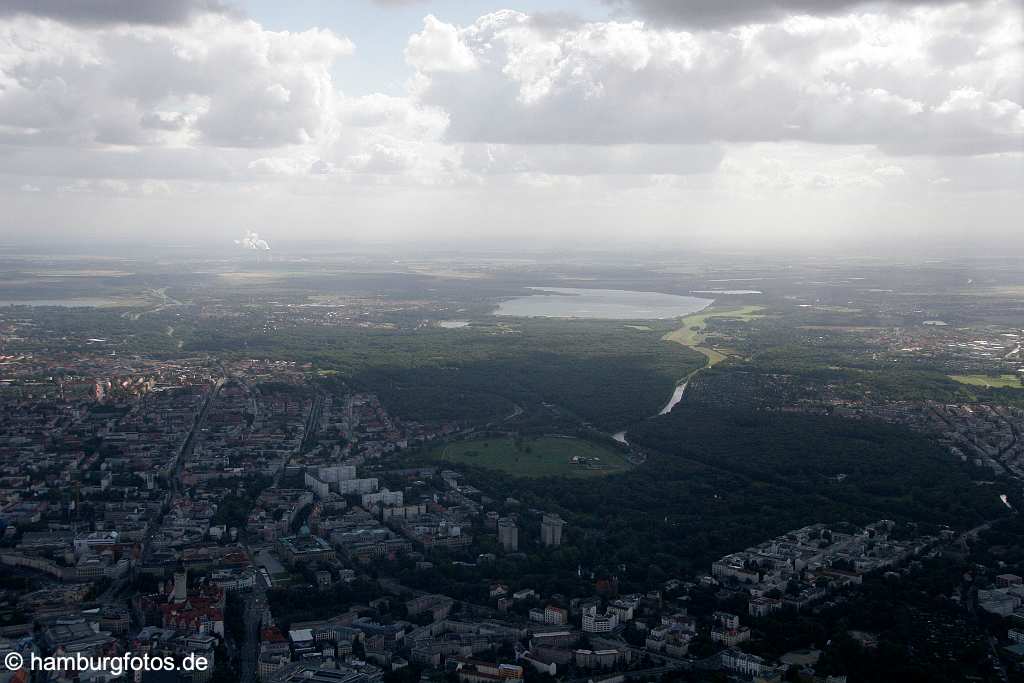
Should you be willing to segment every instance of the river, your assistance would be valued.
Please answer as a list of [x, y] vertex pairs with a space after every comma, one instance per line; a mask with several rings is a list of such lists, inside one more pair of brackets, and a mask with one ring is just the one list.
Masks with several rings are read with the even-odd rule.
[[[681, 402], [688, 383], [684, 382], [677, 385], [673, 393], [668, 401], [658, 414], [658, 416], [666, 415], [672, 411], [676, 405]], [[629, 446], [629, 442], [627, 438], [627, 431], [623, 430], [612, 434], [612, 439], [621, 444]]]
[[670, 399], [658, 414], [659, 416], [669, 414], [677, 404], [682, 400], [687, 385], [686, 381], [677, 385]]

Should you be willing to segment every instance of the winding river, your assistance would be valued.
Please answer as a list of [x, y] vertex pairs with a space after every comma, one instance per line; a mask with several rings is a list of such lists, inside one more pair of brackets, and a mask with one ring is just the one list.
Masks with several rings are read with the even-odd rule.
[[[588, 288], [546, 287], [528, 287], [532, 294], [503, 301], [493, 313], [497, 316], [575, 318], [609, 320], [660, 320], [681, 318], [709, 307], [714, 303], [713, 299], [694, 296], [675, 295], [658, 292]], [[667, 402], [655, 417], [669, 414], [682, 400], [689, 376], [676, 385]], [[628, 446], [627, 431], [623, 430], [611, 435], [616, 442]], [[720, 294], [738, 292], [748, 293], [755, 290], [708, 290], [706, 294]], [[452, 324], [441, 323], [443, 327], [456, 326]]]
[[669, 414], [677, 404], [682, 400], [687, 385], [686, 381], [677, 385], [670, 399], [658, 414], [659, 416]]
[[[687, 384], [685, 381], [676, 386], [674, 391], [668, 401], [658, 414], [657, 416], [662, 416], [671, 412], [682, 400]], [[626, 430], [622, 430], [611, 435], [612, 439], [621, 444], [629, 446]]]

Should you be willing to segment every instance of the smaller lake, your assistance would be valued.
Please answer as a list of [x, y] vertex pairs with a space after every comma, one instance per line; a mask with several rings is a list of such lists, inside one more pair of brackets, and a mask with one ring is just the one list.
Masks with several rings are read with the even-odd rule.
[[764, 292], [757, 290], [729, 289], [715, 289], [713, 290], [693, 290], [690, 292], [694, 294], [725, 295], [759, 295]]
[[494, 314], [498, 316], [528, 317], [580, 318], [615, 320], [639, 320], [668, 319], [685, 316], [701, 310], [713, 303], [712, 299], [651, 292], [620, 290], [534, 287], [538, 294], [517, 298], [501, 303]]

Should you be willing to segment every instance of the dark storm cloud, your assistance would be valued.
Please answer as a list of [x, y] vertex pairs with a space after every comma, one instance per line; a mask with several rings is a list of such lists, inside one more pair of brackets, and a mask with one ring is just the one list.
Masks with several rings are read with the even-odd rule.
[[185, 23], [195, 13], [210, 11], [223, 12], [227, 7], [218, 0], [0, 0], [0, 17], [22, 14], [47, 18], [71, 24], [112, 24], [121, 23], [163, 25]]
[[640, 15], [653, 21], [673, 25], [722, 26], [773, 21], [790, 14], [832, 15], [865, 6], [882, 7], [910, 7], [920, 5], [955, 4], [958, 0], [887, 0], [881, 1], [857, 0], [621, 0], [603, 0], [608, 4]]

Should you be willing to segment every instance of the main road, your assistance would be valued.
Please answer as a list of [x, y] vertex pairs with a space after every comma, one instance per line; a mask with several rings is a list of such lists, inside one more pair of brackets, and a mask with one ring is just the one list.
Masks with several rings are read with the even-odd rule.
[[240, 680], [244, 683], [249, 683], [256, 680], [259, 637], [262, 617], [267, 606], [266, 589], [267, 587], [262, 572], [257, 572], [253, 591], [246, 599], [243, 619], [245, 631], [245, 637], [241, 650], [241, 665]]
[[200, 431], [212, 404], [225, 382], [225, 378], [220, 378], [216, 382], [195, 420], [187, 438], [180, 449], [171, 478], [171, 489], [173, 496], [179, 495], [181, 488], [181, 478], [185, 464], [194, 451], [198, 434]]

